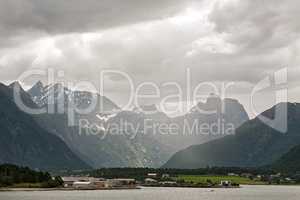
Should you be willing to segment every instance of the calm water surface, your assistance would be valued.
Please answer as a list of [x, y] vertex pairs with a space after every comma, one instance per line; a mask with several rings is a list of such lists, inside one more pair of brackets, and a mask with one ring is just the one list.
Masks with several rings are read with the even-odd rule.
[[244, 186], [239, 189], [202, 189], [180, 188], [144, 188], [140, 190], [121, 190], [99, 191], [50, 191], [28, 192], [0, 192], [0, 200], [86, 200], [84, 199], [93, 200], [164, 200], [234, 200], [300, 200], [300, 187], [296, 186]]

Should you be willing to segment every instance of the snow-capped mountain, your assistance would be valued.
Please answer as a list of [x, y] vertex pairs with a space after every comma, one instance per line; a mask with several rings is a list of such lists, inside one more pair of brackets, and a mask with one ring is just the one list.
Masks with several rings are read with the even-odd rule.
[[[55, 112], [35, 116], [35, 118], [40, 125], [50, 132], [58, 136], [83, 160], [95, 168], [104, 167], [160, 167], [169, 157], [173, 151], [171, 151], [151, 135], [142, 135], [140, 131], [132, 130], [123, 130], [125, 121], [129, 122], [132, 120], [133, 126], [138, 124], [137, 122], [144, 119], [142, 115], [129, 111], [120, 111], [118, 106], [107, 98], [94, 93], [83, 91], [73, 91], [64, 87], [60, 84], [56, 84], [45, 86], [39, 81], [28, 92], [36, 103], [41, 107], [49, 105], [55, 107]], [[74, 105], [78, 108], [83, 109], [91, 105], [92, 101], [96, 102], [95, 108], [89, 114], [77, 114], [76, 119], [77, 123], [81, 119], [86, 119], [90, 125], [98, 130], [91, 130], [77, 126], [78, 123], [71, 127], [68, 124], [68, 113], [64, 112], [58, 112], [60, 108], [67, 108]], [[103, 106], [101, 110], [101, 103]]]
[[39, 107], [43, 107], [47, 108], [49, 114], [68, 114], [68, 119], [70, 123], [74, 126], [78, 126], [80, 124], [80, 120], [87, 120], [91, 123], [97, 123], [102, 119], [98, 116], [104, 116], [113, 114], [119, 112], [119, 107], [112, 101], [106, 97], [99, 94], [87, 91], [72, 90], [65, 87], [60, 83], [47, 85], [45, 86], [39, 81], [30, 89], [28, 91], [32, 99]]
[[107, 112], [119, 110], [119, 108], [116, 104], [106, 97], [99, 94], [86, 91], [71, 90], [65, 87], [60, 83], [52, 84], [45, 86], [39, 81], [30, 89], [28, 91], [35, 103], [41, 107], [51, 104], [62, 105], [66, 108], [69, 106], [73, 106], [79, 109], [83, 109], [88, 108], [92, 103], [94, 108], [92, 111], [99, 113]]
[[[80, 119], [86, 119], [91, 124], [92, 130], [88, 130], [77, 125], [70, 127], [67, 122], [69, 117], [66, 112], [59, 112], [49, 113], [35, 117], [39, 124], [50, 132], [58, 136], [83, 160], [95, 168], [104, 167], [160, 167], [174, 153], [190, 145], [203, 143], [226, 135], [219, 135], [215, 136], [209, 132], [208, 134], [202, 134], [200, 129], [194, 129], [190, 130], [186, 133], [186, 125], [192, 128], [195, 121], [200, 125], [203, 124], [213, 125], [221, 121], [226, 124], [234, 124], [236, 128], [249, 119], [242, 105], [238, 101], [231, 99], [226, 99], [222, 100], [218, 97], [214, 96], [210, 96], [205, 103], [200, 103], [185, 115], [174, 118], [169, 117], [158, 109], [156, 105], [141, 105], [131, 111], [123, 111], [109, 99], [98, 94], [85, 91], [73, 91], [58, 84], [44, 86], [40, 81], [27, 92], [39, 106], [50, 106], [54, 107], [56, 112], [60, 109], [68, 109], [70, 105], [82, 109], [86, 108], [92, 104], [92, 102], [96, 102], [95, 108], [87, 114], [76, 114], [76, 122]], [[202, 110], [217, 110], [217, 113], [208, 115], [199, 111], [199, 107]], [[226, 106], [222, 110], [222, 104]], [[99, 129], [94, 132], [93, 128]]]

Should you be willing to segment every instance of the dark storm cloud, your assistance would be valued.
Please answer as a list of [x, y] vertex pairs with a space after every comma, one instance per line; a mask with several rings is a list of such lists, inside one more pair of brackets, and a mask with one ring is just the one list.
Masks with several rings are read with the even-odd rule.
[[[183, 88], [186, 83], [186, 69], [190, 67], [193, 84], [205, 81], [220, 82], [236, 82], [236, 91], [249, 89], [260, 80], [286, 66], [290, 69], [289, 84], [293, 87], [299, 86], [300, 42], [300, 0], [205, 0], [201, 1], [183, 0], [164, 0], [158, 1], [140, 0], [3, 0], [0, 3], [0, 80], [12, 80], [17, 79], [19, 74], [31, 68], [45, 68], [49, 67], [64, 71], [69, 80], [89, 80], [97, 82], [99, 78], [99, 72], [103, 69], [113, 69], [128, 73], [133, 80], [137, 83], [148, 80], [157, 83], [162, 83], [166, 81], [177, 81]], [[123, 99], [122, 94], [126, 93], [124, 80], [116, 76], [112, 76], [107, 85], [109, 91], [113, 92], [117, 99]], [[294, 91], [294, 99], [300, 98]]]
[[18, 34], [27, 31], [32, 31], [36, 30], [49, 33], [84, 32], [104, 28], [118, 26], [150, 20], [168, 17], [173, 15], [180, 11], [190, 0], [161, 0], [159, 1], [137, 0], [69, 0], [65, 1], [59, 0], [0, 0], [0, 35]]

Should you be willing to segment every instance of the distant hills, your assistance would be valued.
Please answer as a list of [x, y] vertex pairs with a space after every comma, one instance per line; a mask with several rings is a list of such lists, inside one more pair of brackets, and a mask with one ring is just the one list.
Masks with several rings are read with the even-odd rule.
[[[0, 83], [0, 159], [0, 163], [11, 163], [23, 166], [28, 166], [35, 169], [48, 169], [52, 170], [57, 169], [88, 169], [91, 167], [85, 163], [67, 147], [65, 143], [56, 136], [48, 132], [39, 126], [31, 116], [21, 111], [16, 105], [13, 98], [13, 92], [12, 87], [19, 87], [16, 82], [8, 87]], [[32, 102], [28, 95], [20, 88], [22, 98], [24, 99], [25, 104], [35, 106], [34, 102]]]
[[[268, 165], [279, 159], [292, 148], [300, 144], [300, 127], [299, 123], [300, 119], [300, 104], [294, 103], [282, 103], [276, 106], [287, 106], [288, 110], [288, 132], [284, 134], [271, 128], [262, 122], [258, 117], [245, 123], [239, 128], [236, 130], [236, 134], [231, 136], [227, 136], [223, 138], [211, 141], [207, 143], [198, 145], [194, 145], [178, 152], [174, 155], [171, 158], [163, 167], [170, 168], [199, 168], [209, 166], [223, 166], [250, 167], [254, 167]], [[290, 158], [292, 161], [295, 154], [295, 150], [286, 155], [275, 165], [279, 167], [281, 162], [283, 166], [286, 158]], [[274, 118], [275, 106], [274, 107], [262, 113], [261, 115], [266, 116], [270, 118]]]

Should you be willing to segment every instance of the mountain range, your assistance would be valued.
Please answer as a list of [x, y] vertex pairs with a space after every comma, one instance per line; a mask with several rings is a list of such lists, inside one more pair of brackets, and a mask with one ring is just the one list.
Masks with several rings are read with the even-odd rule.
[[[209, 166], [230, 166], [243, 167], [272, 166], [276, 168], [282, 168], [284, 162], [293, 163], [298, 161], [294, 158], [299, 151], [300, 139], [299, 129], [300, 105], [295, 103], [281, 103], [266, 111], [254, 119], [250, 120], [244, 108], [237, 100], [228, 98], [223, 99], [213, 94], [209, 95], [205, 102], [200, 102], [184, 115], [172, 118], [162, 112], [154, 105], [142, 105], [130, 110], [121, 110], [113, 101], [97, 93], [69, 89], [60, 84], [53, 84], [44, 86], [42, 82], [38, 82], [27, 91], [23, 90], [20, 84], [16, 82], [8, 86], [1, 84], [0, 112], [1, 150], [0, 163], [10, 163], [24, 165], [40, 169], [81, 169], [107, 167], [154, 167], [175, 168], [199, 168]], [[259, 119], [261, 115], [273, 119], [276, 107], [287, 106], [288, 110], [288, 131], [285, 135], [268, 126]], [[48, 112], [41, 114], [27, 114], [20, 110], [14, 101], [13, 92], [18, 87], [21, 98], [25, 105], [31, 108], [45, 108]], [[82, 109], [88, 108], [94, 102], [94, 108], [87, 113], [74, 112], [70, 123], [69, 109], [77, 108]], [[83, 119], [85, 124], [81, 125]]]
[[[41, 127], [58, 136], [84, 161], [95, 168], [104, 167], [159, 167], [167, 161], [173, 153], [189, 145], [202, 143], [217, 138], [225, 136], [223, 135], [203, 134], [198, 130], [194, 129], [187, 134], [182, 134], [185, 124], [182, 124], [186, 118], [188, 125], [192, 127], [194, 121], [200, 123], [217, 123], [220, 119], [225, 123], [232, 123], [237, 127], [248, 120], [248, 115], [242, 106], [236, 100], [226, 99], [223, 102], [220, 98], [212, 96], [207, 99], [207, 102], [198, 104], [202, 109], [211, 110], [215, 110], [218, 112], [207, 116], [196, 110], [192, 110], [184, 116], [173, 118], [168, 117], [165, 113], [158, 111], [155, 105], [143, 105], [130, 111], [121, 111], [117, 105], [107, 98], [100, 95], [84, 91], [73, 91], [59, 84], [45, 86], [40, 82], [38, 82], [27, 92], [39, 107], [49, 107], [49, 102], [55, 109], [62, 108], [65, 112], [61, 113], [44, 114], [35, 116], [34, 117]], [[86, 108], [94, 99], [91, 98], [95, 98], [97, 103], [94, 109], [87, 114], [80, 114], [76, 113], [73, 127], [68, 125], [69, 116], [67, 114], [68, 107], [70, 103], [75, 104], [76, 108]], [[155, 127], [162, 124], [175, 124], [179, 127], [175, 134], [159, 134]], [[94, 124], [102, 129], [96, 134], [91, 134], [85, 129], [79, 128], [80, 120], [87, 120], [89, 124]], [[222, 103], [226, 106], [225, 113], [220, 114]], [[145, 127], [145, 121], [150, 122], [150, 128]], [[105, 109], [99, 109], [101, 104]], [[229, 134], [234, 134], [233, 129]], [[114, 127], [117, 127], [117, 133]]]
[[163, 167], [170, 168], [199, 168], [209, 166], [225, 166], [230, 167], [234, 166], [239, 167], [255, 167], [269, 165], [277, 160], [295, 146], [300, 144], [300, 127], [299, 123], [300, 117], [300, 104], [294, 103], [281, 103], [264, 112], [260, 115], [274, 120], [275, 114], [275, 109], [283, 106], [287, 106], [288, 117], [287, 120], [288, 129], [287, 133], [282, 133], [272, 128], [260, 120], [260, 116], [248, 121], [236, 130], [236, 134], [219, 139], [203, 144], [191, 146], [176, 153]]
[[[43, 114], [34, 116], [39, 125], [48, 131], [58, 136], [83, 160], [95, 168], [104, 167], [146, 167], [144, 166], [158, 167], [162, 165], [164, 161], [168, 159], [171, 153], [165, 153], [169, 150], [156, 139], [148, 136], [131, 138], [131, 135], [136, 135], [136, 133], [129, 133], [119, 132], [116, 134], [112, 133], [107, 127], [113, 124], [121, 129], [122, 123], [122, 119], [127, 120], [133, 116], [129, 115], [134, 113], [119, 110], [119, 107], [106, 97], [94, 93], [83, 91], [73, 91], [64, 87], [60, 84], [56, 84], [48, 86], [44, 86], [40, 81], [28, 91], [28, 92], [39, 107], [49, 107], [49, 102], [53, 103], [52, 107], [56, 109], [60, 107], [64, 112], [60, 113], [56, 112]], [[87, 108], [93, 100], [97, 104], [88, 114], [81, 114], [75, 113], [73, 126], [69, 125], [70, 116], [68, 116], [68, 110], [71, 102], [77, 108]], [[93, 125], [98, 128], [95, 133], [91, 133], [91, 128], [79, 126], [82, 119], [92, 126]]]

